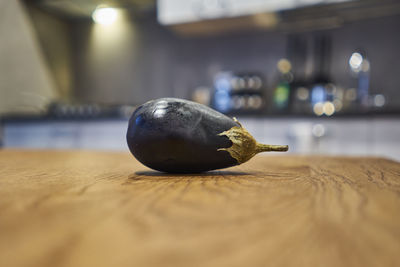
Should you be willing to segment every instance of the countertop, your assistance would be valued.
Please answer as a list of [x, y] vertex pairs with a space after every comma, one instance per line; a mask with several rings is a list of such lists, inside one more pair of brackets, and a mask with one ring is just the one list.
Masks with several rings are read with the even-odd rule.
[[10, 150], [0, 150], [0, 266], [75, 266], [313, 266], [400, 266], [400, 163], [380, 158], [368, 158], [280, 155], [260, 155], [238, 167], [196, 175], [171, 175], [153, 171], [140, 164], [128, 152]]

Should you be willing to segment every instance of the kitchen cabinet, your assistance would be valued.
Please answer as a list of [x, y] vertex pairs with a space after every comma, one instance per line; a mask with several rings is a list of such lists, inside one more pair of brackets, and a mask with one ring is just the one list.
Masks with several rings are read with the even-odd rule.
[[[394, 118], [320, 118], [259, 118], [241, 117], [237, 118], [260, 143], [275, 144], [288, 144], [290, 148], [289, 153], [325, 154], [332, 155], [352, 155], [365, 156], [370, 155], [387, 157], [400, 160], [400, 119]], [[106, 120], [102, 121], [50, 122], [6, 123], [4, 127], [4, 146], [18, 148], [51, 148], [60, 149], [64, 148], [112, 150], [127, 150], [125, 137], [128, 121], [124, 120]]]
[[158, 14], [158, 19], [162, 25], [180, 24], [200, 21], [208, 19], [214, 19], [228, 17], [235, 17], [258, 14], [265, 12], [276, 12], [320, 4], [330, 4], [349, 1], [350, 0], [327, 0], [323, 1], [317, 0], [271, 0], [267, 1], [261, 0], [249, 0], [245, 1], [239, 0], [222, 0], [218, 1], [212, 0], [193, 0], [189, 1], [185, 0], [160, 0], [157, 2]]

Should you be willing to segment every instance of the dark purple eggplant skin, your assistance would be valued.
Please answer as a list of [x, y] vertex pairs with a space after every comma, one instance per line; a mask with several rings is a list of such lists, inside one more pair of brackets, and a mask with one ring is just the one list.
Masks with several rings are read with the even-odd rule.
[[218, 151], [219, 148], [227, 148], [233, 145], [227, 136], [217, 135], [235, 126], [239, 126], [234, 120], [204, 105], [182, 99], [172, 98], [162, 98], [150, 101], [138, 107], [130, 118], [127, 133], [127, 142], [130, 150], [137, 160], [149, 168], [163, 172], [174, 173], [195, 173], [224, 168], [239, 164], [227, 151]]

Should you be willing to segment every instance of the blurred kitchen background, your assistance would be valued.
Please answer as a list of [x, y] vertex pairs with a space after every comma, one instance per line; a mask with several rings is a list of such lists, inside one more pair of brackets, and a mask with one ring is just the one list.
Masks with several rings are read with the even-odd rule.
[[18, 148], [127, 150], [125, 136], [128, 118], [136, 106], [149, 100], [162, 97], [179, 97], [203, 103], [231, 116], [236, 116], [249, 131], [261, 142], [276, 144], [289, 144], [291, 153], [346, 155], [375, 155], [400, 160], [400, 1], [396, 0], [122, 0], [0, 0], [0, 146]]

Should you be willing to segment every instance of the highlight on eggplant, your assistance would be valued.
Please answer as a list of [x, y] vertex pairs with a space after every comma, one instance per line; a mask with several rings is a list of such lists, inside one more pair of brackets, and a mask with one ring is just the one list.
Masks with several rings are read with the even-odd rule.
[[258, 143], [251, 135], [235, 118], [231, 118], [204, 105], [190, 101], [176, 98], [162, 98], [147, 102], [137, 108], [130, 118], [127, 133], [127, 141], [129, 149], [136, 159], [146, 166], [158, 171], [174, 173], [195, 173], [230, 167], [244, 163], [260, 152], [277, 151], [288, 151], [288, 145], [268, 145]]

